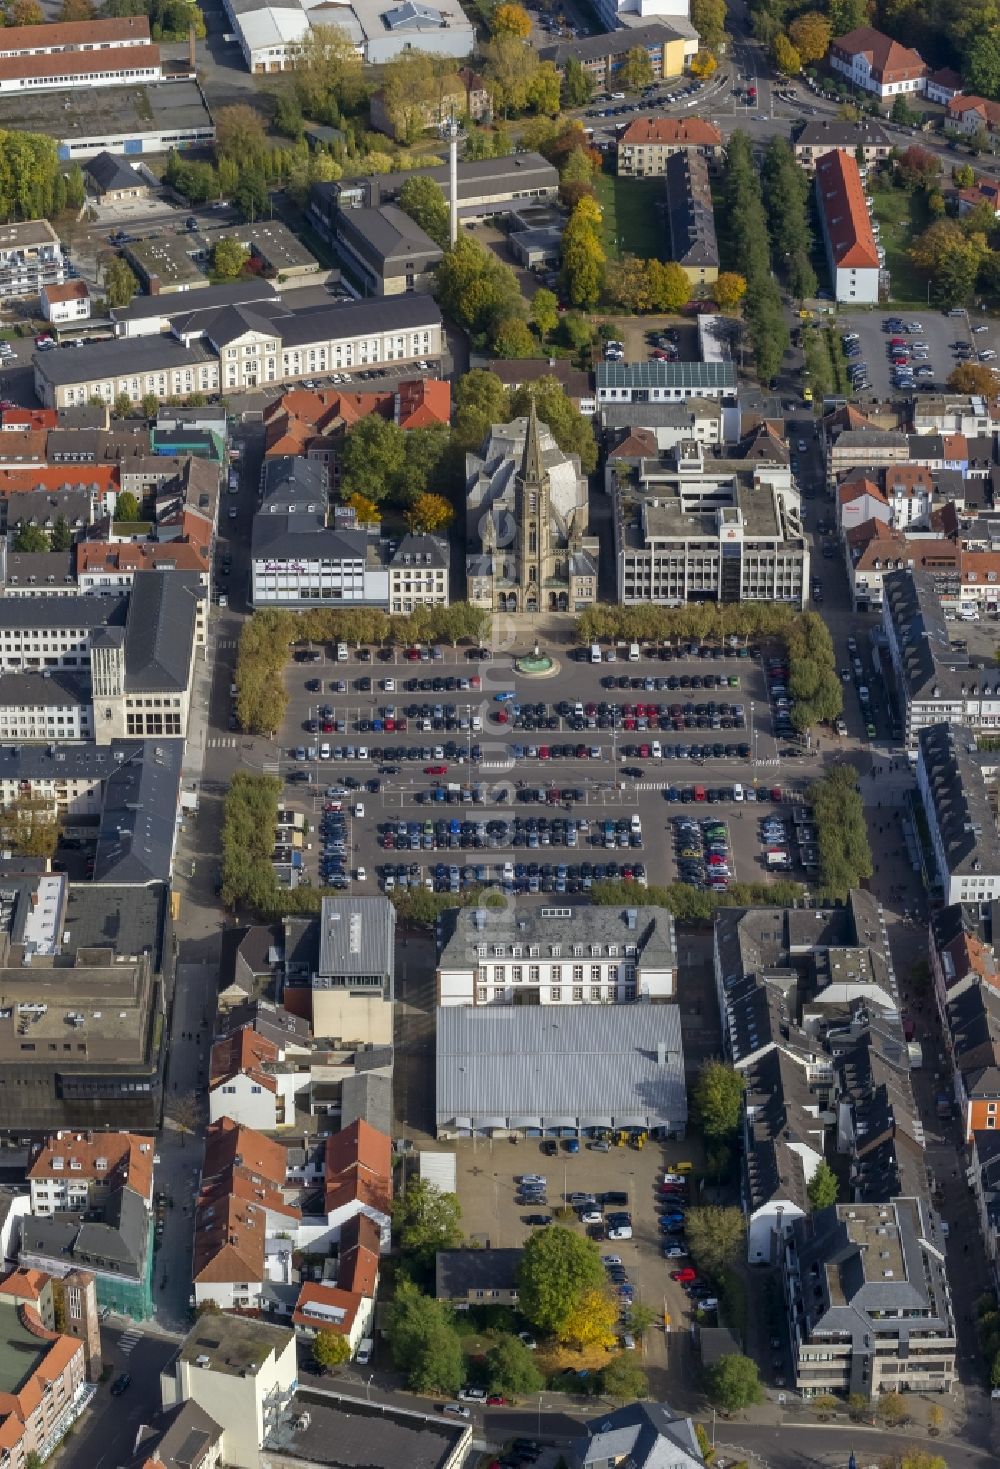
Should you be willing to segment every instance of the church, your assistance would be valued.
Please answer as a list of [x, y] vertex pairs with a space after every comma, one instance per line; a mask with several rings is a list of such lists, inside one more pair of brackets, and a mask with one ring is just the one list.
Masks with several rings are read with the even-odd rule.
[[466, 455], [467, 600], [474, 606], [492, 611], [529, 614], [545, 611], [579, 612], [597, 601], [599, 541], [587, 535], [589, 517], [587, 477], [581, 471], [579, 456], [562, 453], [547, 425], [539, 422], [533, 401], [529, 415], [503, 425], [494, 425], [480, 453]]

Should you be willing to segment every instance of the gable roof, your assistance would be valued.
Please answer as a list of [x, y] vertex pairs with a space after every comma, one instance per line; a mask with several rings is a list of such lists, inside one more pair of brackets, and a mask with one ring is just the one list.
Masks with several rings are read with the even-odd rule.
[[225, 1116], [207, 1128], [204, 1164], [195, 1212], [193, 1279], [202, 1284], [263, 1280], [268, 1212], [297, 1221], [301, 1216], [298, 1208], [286, 1203], [282, 1191], [286, 1178], [285, 1153], [281, 1145]]
[[125, 189], [148, 188], [149, 184], [141, 175], [124, 160], [106, 150], [99, 153], [84, 164], [84, 171], [101, 192], [119, 191]]
[[873, 74], [884, 82], [906, 79], [924, 74], [926, 70], [922, 57], [913, 48], [908, 48], [881, 32], [871, 27], [859, 27], [832, 41], [830, 48], [847, 56], [863, 55], [867, 57]]
[[76, 1132], [67, 1130], [50, 1136], [38, 1145], [27, 1170], [27, 1180], [66, 1179], [72, 1159], [72, 1171], [78, 1178], [87, 1178], [103, 1185], [120, 1187], [126, 1185], [148, 1201], [152, 1196], [154, 1144], [150, 1138], [127, 1132]]
[[652, 144], [666, 146], [691, 147], [720, 147], [722, 142], [722, 135], [714, 124], [704, 118], [692, 117], [662, 117], [637, 119], [628, 126], [619, 141], [619, 146]]
[[857, 163], [852, 155], [836, 150], [818, 158], [816, 162], [816, 189], [828, 239], [836, 265], [841, 268], [861, 268], [880, 269], [877, 249]]
[[245, 1075], [271, 1093], [276, 1093], [277, 1087], [275, 1078], [267, 1068], [277, 1064], [280, 1055], [277, 1045], [254, 1030], [252, 1026], [245, 1026], [218, 1041], [212, 1048], [210, 1068], [210, 1088], [213, 1089], [239, 1075]]
[[328, 1214], [353, 1202], [387, 1215], [391, 1207], [392, 1191], [391, 1140], [360, 1118], [344, 1130], [327, 1138], [325, 1154], [325, 1207]]
[[340, 1234], [339, 1249], [338, 1285], [343, 1289], [373, 1298], [377, 1288], [381, 1239], [378, 1226], [369, 1215], [359, 1212], [344, 1223]]

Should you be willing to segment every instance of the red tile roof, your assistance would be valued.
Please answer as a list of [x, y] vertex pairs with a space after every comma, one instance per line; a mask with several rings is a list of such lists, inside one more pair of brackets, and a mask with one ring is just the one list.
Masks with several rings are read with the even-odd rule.
[[696, 117], [658, 117], [660, 118], [637, 119], [628, 126], [619, 141], [619, 145], [642, 145], [646, 144], [682, 147], [720, 147], [723, 139], [718, 128], [707, 120]]
[[210, 1087], [215, 1087], [239, 1075], [246, 1075], [272, 1093], [277, 1092], [275, 1077], [266, 1069], [279, 1061], [279, 1049], [273, 1042], [257, 1033], [252, 1026], [245, 1026], [217, 1042], [212, 1048], [210, 1072]]
[[328, 1214], [350, 1202], [356, 1201], [385, 1214], [389, 1214], [392, 1198], [391, 1144], [389, 1137], [372, 1127], [363, 1120], [358, 1120], [345, 1129], [327, 1138], [325, 1157], [326, 1189], [325, 1207]]
[[[113, 1185], [125, 1184], [148, 1201], [152, 1198], [154, 1142], [152, 1138], [126, 1132], [78, 1132], [68, 1129], [51, 1135], [36, 1148], [27, 1172], [28, 1179], [64, 1179], [71, 1174], [75, 1176]], [[55, 1159], [61, 1160], [60, 1166], [55, 1166]], [[97, 1167], [100, 1159], [104, 1167]]]
[[883, 83], [906, 80], [926, 74], [925, 63], [917, 51], [903, 46], [888, 36], [870, 27], [859, 27], [831, 41], [831, 50], [845, 57], [863, 55], [867, 57], [873, 74]]
[[46, 285], [44, 288], [47, 300], [51, 303], [85, 299], [89, 296], [89, 290], [85, 281], [77, 279], [66, 282], [60, 285]]
[[852, 155], [838, 150], [823, 155], [816, 161], [816, 186], [836, 266], [843, 268], [879, 269], [878, 255], [857, 163]]
[[90, 490], [94, 487], [100, 496], [119, 487], [117, 466], [89, 464], [66, 464], [57, 466], [44, 466], [6, 469], [0, 470], [0, 496], [37, 491], [53, 493], [71, 489]]
[[316, 1331], [326, 1331], [345, 1336], [349, 1335], [363, 1300], [362, 1295], [320, 1283], [307, 1282], [302, 1285], [292, 1316], [292, 1323]]
[[866, 495], [870, 496], [888, 508], [888, 501], [879, 486], [872, 480], [863, 476], [857, 479], [850, 479], [838, 486], [838, 498], [841, 504], [848, 504]]
[[155, 43], [128, 47], [103, 49], [99, 51], [64, 51], [54, 55], [20, 55], [13, 57], [0, 57], [0, 80], [12, 80], [62, 76], [88, 75], [100, 67], [109, 71], [148, 69], [160, 67], [160, 48]]
[[160, 542], [122, 542], [82, 541], [77, 544], [77, 576], [84, 572], [104, 571], [123, 573], [145, 570], [172, 569], [205, 573], [209, 570], [208, 549], [179, 539]]
[[451, 397], [450, 385], [447, 381], [435, 379], [417, 379], [399, 384], [395, 394], [394, 413], [395, 420], [399, 427], [406, 429], [426, 427], [450, 423]]
[[149, 20], [145, 15], [100, 20], [76, 21], [9, 27], [4, 28], [0, 53], [16, 53], [44, 47], [54, 49], [75, 48], [113, 42], [120, 43], [141, 44], [150, 40]]
[[0, 411], [0, 421], [5, 432], [12, 427], [36, 430], [53, 429], [58, 426], [58, 412], [54, 409], [30, 408], [14, 408]]
[[267, 1213], [280, 1214], [295, 1221], [301, 1217], [299, 1209], [285, 1202], [282, 1192], [286, 1178], [285, 1153], [281, 1145], [225, 1116], [208, 1127], [200, 1191], [196, 1202], [193, 1277], [199, 1283], [260, 1281], [263, 1276]]
[[1000, 103], [974, 95], [966, 96], [960, 95], [949, 100], [946, 108], [949, 118], [956, 119], [962, 118], [974, 112], [983, 124], [992, 127], [1000, 126]]
[[341, 1288], [374, 1298], [378, 1282], [381, 1239], [379, 1228], [371, 1217], [361, 1212], [344, 1224], [341, 1231], [338, 1282]]

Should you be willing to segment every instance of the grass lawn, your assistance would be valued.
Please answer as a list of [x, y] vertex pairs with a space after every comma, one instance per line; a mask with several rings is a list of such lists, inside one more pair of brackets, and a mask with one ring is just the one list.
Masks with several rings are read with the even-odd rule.
[[595, 176], [594, 184], [603, 212], [603, 242], [609, 259], [617, 259], [627, 253], [646, 258], [666, 259], [665, 223], [663, 217], [663, 180], [624, 178], [602, 173]]
[[873, 189], [874, 213], [881, 227], [880, 241], [886, 252], [886, 267], [890, 273], [890, 299], [898, 304], [927, 305], [927, 284], [921, 273], [912, 265], [907, 252], [914, 236], [920, 234], [930, 222], [923, 192], [884, 186], [878, 182]]

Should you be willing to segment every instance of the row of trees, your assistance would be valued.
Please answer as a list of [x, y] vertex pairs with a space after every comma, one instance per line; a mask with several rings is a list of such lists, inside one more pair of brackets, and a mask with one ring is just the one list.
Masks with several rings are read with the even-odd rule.
[[82, 207], [85, 199], [85, 188], [82, 173], [78, 164], [64, 172], [57, 154], [56, 141], [52, 138], [27, 132], [0, 130], [0, 214], [5, 218], [29, 219], [53, 216], [68, 208], [76, 210]]
[[740, 644], [752, 640], [785, 637], [799, 614], [787, 604], [761, 601], [735, 604], [691, 603], [673, 609], [647, 604], [629, 606], [602, 604], [587, 609], [577, 619], [576, 632], [582, 646], [601, 641], [665, 643], [687, 642], [727, 642], [734, 637]]
[[755, 169], [750, 141], [745, 133], [738, 131], [729, 140], [724, 188], [729, 252], [732, 260], [739, 263], [747, 282], [744, 309], [758, 377], [762, 384], [770, 384], [778, 373], [789, 339], [779, 287], [771, 271], [768, 224], [760, 181]]
[[872, 875], [874, 868], [867, 830], [862, 799], [856, 787], [858, 772], [854, 766], [846, 762], [829, 768], [823, 776], [808, 787], [807, 800], [813, 809], [817, 833], [820, 890], [827, 898], [844, 898], [850, 889], [859, 886]]
[[762, 174], [764, 182], [773, 269], [786, 286], [791, 295], [800, 300], [814, 296], [818, 284], [810, 259], [813, 242], [810, 221], [810, 186], [808, 177], [796, 160], [790, 142], [785, 137], [775, 136], [769, 143], [765, 152]]
[[73, 544], [73, 534], [65, 516], [59, 515], [53, 525], [52, 529], [49, 533], [40, 527], [30, 523], [21, 523], [12, 539], [11, 548], [14, 552], [26, 553], [63, 552], [70, 550]]
[[225, 800], [222, 834], [222, 898], [227, 907], [249, 906], [261, 911], [270, 910], [277, 886], [271, 861], [278, 804], [283, 789], [281, 780], [276, 777], [238, 772], [233, 778]]
[[834, 646], [827, 626], [815, 612], [804, 612], [790, 624], [786, 637], [789, 672], [789, 691], [795, 702], [792, 711], [792, 723], [798, 731], [803, 732], [820, 722], [833, 722], [843, 711], [843, 686], [837, 670]]
[[[204, 16], [198, 7], [190, 4], [188, 0], [105, 0], [101, 13], [106, 16], [120, 17], [145, 15], [149, 17], [151, 37], [155, 42], [186, 41], [192, 24], [197, 38], [205, 38], [206, 32]], [[87, 4], [85, 0], [72, 0], [72, 8], [80, 13], [73, 16], [77, 19], [93, 18], [82, 13], [85, 7], [93, 12], [93, 7]]]
[[792, 907], [804, 897], [805, 891], [801, 885], [789, 879], [771, 883], [732, 883], [725, 892], [700, 890], [682, 883], [641, 887], [634, 883], [610, 882], [593, 883], [590, 893], [590, 902], [605, 906], [660, 906], [669, 909], [678, 921], [694, 925], [710, 924], [717, 909], [733, 906], [752, 906], [759, 905]]

